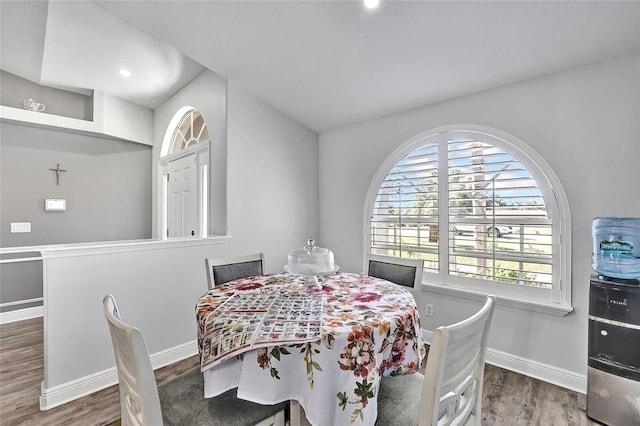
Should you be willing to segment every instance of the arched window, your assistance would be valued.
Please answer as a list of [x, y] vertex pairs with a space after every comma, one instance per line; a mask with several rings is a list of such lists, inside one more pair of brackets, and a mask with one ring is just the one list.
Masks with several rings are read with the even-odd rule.
[[179, 123], [175, 128], [169, 149], [169, 155], [187, 148], [195, 144], [202, 142], [208, 142], [209, 138], [207, 126], [202, 116], [198, 110], [194, 109], [189, 109], [183, 116]]
[[162, 181], [162, 234], [164, 238], [179, 237], [203, 237], [208, 235], [208, 189], [209, 135], [206, 123], [202, 115], [197, 109], [190, 107], [182, 107], [174, 116], [167, 129], [161, 150], [159, 165]]
[[521, 141], [512, 136], [474, 127], [470, 130], [443, 129], [418, 135], [393, 154], [381, 168], [369, 191], [368, 218], [369, 250], [373, 253], [425, 259], [424, 282], [445, 288], [485, 294], [490, 293], [512, 299], [547, 305], [552, 312], [566, 313], [570, 311], [570, 219], [568, 203], [560, 182], [546, 162]]

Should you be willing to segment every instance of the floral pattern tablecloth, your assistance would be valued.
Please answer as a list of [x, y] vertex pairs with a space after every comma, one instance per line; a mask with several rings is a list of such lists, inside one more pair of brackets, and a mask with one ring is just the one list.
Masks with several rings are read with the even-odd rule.
[[381, 279], [355, 274], [341, 273], [319, 278], [322, 288], [306, 286], [304, 277], [284, 273], [244, 278], [215, 287], [200, 298], [196, 306], [199, 351], [203, 342], [204, 324], [207, 316], [230, 297], [242, 291], [288, 294], [304, 292], [320, 292], [325, 296], [322, 323], [322, 336], [318, 341], [254, 349], [226, 361], [204, 372], [205, 397], [212, 397], [238, 386], [238, 397], [264, 404], [272, 404], [287, 400], [299, 400], [311, 425], [374, 425], [377, 415], [376, 395], [381, 376], [411, 374], [417, 371], [426, 353], [421, 335], [418, 309], [411, 293], [399, 286]]

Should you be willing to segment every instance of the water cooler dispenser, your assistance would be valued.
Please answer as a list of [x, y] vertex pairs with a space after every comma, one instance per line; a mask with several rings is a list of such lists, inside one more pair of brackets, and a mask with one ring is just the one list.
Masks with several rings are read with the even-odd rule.
[[598, 273], [591, 276], [589, 298], [587, 416], [594, 420], [609, 426], [640, 426], [640, 218], [595, 218], [593, 232], [594, 241], [593, 268]]

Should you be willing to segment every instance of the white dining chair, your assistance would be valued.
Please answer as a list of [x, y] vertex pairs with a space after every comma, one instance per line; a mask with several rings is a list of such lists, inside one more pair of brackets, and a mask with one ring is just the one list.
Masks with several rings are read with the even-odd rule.
[[369, 253], [367, 257], [366, 268], [365, 274], [374, 277], [381, 278], [399, 285], [410, 291], [418, 304], [419, 301], [424, 263], [423, 259], [417, 259], [405, 258], [373, 254]]
[[[196, 380], [189, 383], [172, 386], [178, 379], [172, 380], [158, 388], [145, 340], [140, 330], [122, 321], [115, 301], [112, 295], [106, 295], [103, 299], [103, 310], [109, 326], [116, 363], [119, 385], [121, 412], [121, 425], [126, 426], [186, 425], [285, 426], [285, 411], [289, 401], [273, 405], [263, 405], [237, 398], [235, 389], [213, 398], [204, 398], [204, 387], [201, 373], [197, 370], [193, 376]], [[165, 414], [162, 409], [171, 406], [171, 416]]]
[[382, 379], [377, 395], [378, 411], [377, 426], [406, 425], [435, 426], [455, 425], [480, 426], [484, 369], [488, 335], [495, 305], [495, 296], [489, 295], [481, 309], [474, 315], [453, 325], [440, 327], [435, 330], [429, 351], [424, 375], [418, 373], [401, 376], [389, 376]]
[[206, 258], [205, 263], [207, 278], [208, 288], [211, 289], [216, 285], [222, 284], [233, 280], [256, 275], [262, 275], [264, 270], [264, 255], [261, 251], [260, 253], [245, 256], [230, 258]]

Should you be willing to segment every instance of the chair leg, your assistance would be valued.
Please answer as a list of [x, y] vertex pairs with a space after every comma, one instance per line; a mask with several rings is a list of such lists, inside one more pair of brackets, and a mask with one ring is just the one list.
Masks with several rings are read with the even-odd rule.
[[274, 415], [268, 418], [261, 421], [253, 426], [285, 426], [285, 411], [281, 410]]
[[296, 400], [290, 400], [290, 426], [311, 426], [304, 413], [304, 409], [301, 407], [300, 403]]
[[274, 426], [285, 426], [285, 412], [282, 410], [275, 414], [274, 419]]

